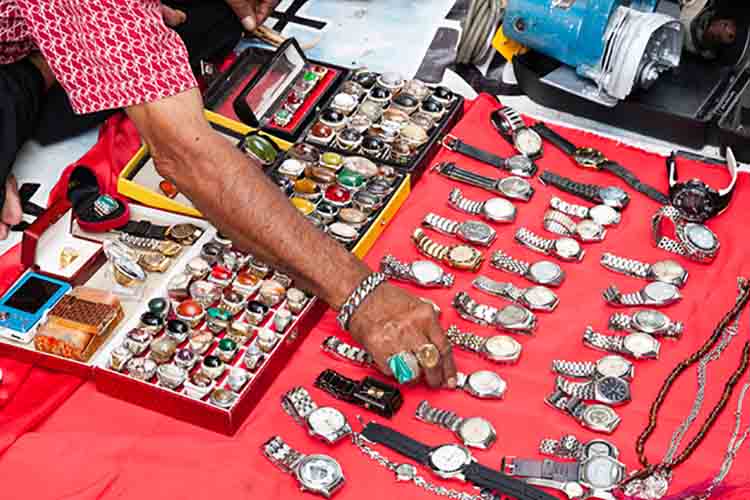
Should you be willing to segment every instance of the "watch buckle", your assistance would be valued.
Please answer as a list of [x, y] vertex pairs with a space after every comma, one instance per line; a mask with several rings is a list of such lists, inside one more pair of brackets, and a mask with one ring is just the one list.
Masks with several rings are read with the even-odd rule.
[[516, 458], [515, 456], [507, 456], [502, 458], [501, 470], [505, 475], [511, 476], [515, 475], [515, 466], [514, 462]]
[[451, 134], [446, 134], [441, 141], [441, 145], [447, 149], [451, 151], [455, 151], [455, 147], [453, 145], [454, 142], [458, 140], [458, 139], [455, 135]]

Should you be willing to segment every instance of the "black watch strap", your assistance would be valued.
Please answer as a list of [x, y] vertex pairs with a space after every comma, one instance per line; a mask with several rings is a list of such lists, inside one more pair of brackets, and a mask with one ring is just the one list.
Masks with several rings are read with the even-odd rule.
[[347, 377], [331, 369], [327, 369], [318, 376], [314, 384], [318, 388], [341, 400], [360, 406], [386, 418], [391, 418], [401, 407], [403, 403], [403, 396], [398, 388], [370, 377], [366, 377], [360, 382]]
[[358, 382], [342, 375], [335, 371], [330, 369], [326, 369], [317, 377], [314, 383], [315, 387], [319, 388], [334, 397], [340, 400], [349, 402], [353, 402], [353, 395], [359, 386]]
[[430, 451], [431, 447], [418, 442], [388, 427], [372, 422], [366, 425], [361, 434], [367, 439], [373, 442], [387, 447], [406, 457], [416, 461], [424, 465], [428, 465]]
[[580, 183], [572, 180], [550, 171], [545, 171], [540, 175], [540, 180], [545, 184], [553, 186], [563, 191], [593, 203], [600, 203], [600, 199], [599, 194], [601, 187], [597, 185]]
[[578, 462], [566, 462], [556, 461], [548, 459], [540, 460], [513, 458], [510, 462], [506, 463], [503, 459], [503, 469], [514, 476], [518, 477], [535, 478], [550, 480], [561, 482], [577, 482], [579, 479], [580, 466]]
[[577, 151], [578, 147], [551, 129], [546, 124], [539, 122], [531, 127], [534, 130], [543, 138], [564, 152], [566, 155], [571, 156]]
[[148, 221], [143, 220], [141, 221], [131, 221], [119, 229], [120, 231], [133, 236], [161, 240], [165, 240], [169, 226], [155, 225]]
[[491, 490], [518, 500], [557, 500], [557, 498], [517, 479], [514, 479], [501, 472], [482, 465], [474, 461], [464, 469], [463, 473], [466, 479], [479, 488]]
[[479, 161], [501, 169], [506, 168], [506, 159], [468, 144], [455, 137], [446, 137], [443, 142], [443, 143], [447, 148]]
[[657, 189], [653, 187], [643, 183], [629, 170], [615, 162], [609, 160], [604, 162], [600, 166], [601, 169], [615, 175], [627, 183], [631, 187], [655, 201], [663, 205], [668, 205], [670, 202], [668, 196]]

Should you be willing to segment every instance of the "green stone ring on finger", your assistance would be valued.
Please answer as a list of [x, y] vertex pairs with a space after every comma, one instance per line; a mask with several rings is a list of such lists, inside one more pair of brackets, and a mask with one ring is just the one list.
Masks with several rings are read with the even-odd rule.
[[388, 366], [397, 382], [400, 384], [407, 384], [417, 379], [420, 374], [419, 364], [417, 359], [411, 352], [402, 351], [392, 356], [387, 360]]

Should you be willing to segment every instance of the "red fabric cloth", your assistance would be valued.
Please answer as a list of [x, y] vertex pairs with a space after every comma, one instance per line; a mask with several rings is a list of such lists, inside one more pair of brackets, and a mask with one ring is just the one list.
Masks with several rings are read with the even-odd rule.
[[[85, 384], [32, 432], [18, 421], [27, 417], [19, 412], [8, 417], [9, 406], [0, 410], [2, 437], [9, 433], [16, 442], [0, 456], [1, 498], [67, 499], [160, 498], [297, 498], [296, 480], [279, 472], [260, 455], [259, 446], [276, 433], [304, 453], [330, 453], [341, 462], [348, 481], [337, 499], [386, 498], [435, 498], [410, 484], [396, 484], [393, 474], [371, 461], [346, 442], [330, 448], [308, 436], [279, 406], [280, 395], [294, 385], [310, 386], [320, 370], [330, 366], [353, 378], [373, 373], [326, 357], [318, 349], [323, 337], [338, 331], [332, 314], [327, 314], [268, 392], [265, 401], [249, 417], [235, 437], [229, 438], [164, 416], [96, 392], [92, 383]], [[570, 276], [559, 292], [561, 304], [557, 312], [540, 316], [540, 327], [534, 338], [517, 337], [525, 349], [518, 366], [499, 367], [465, 352], [455, 353], [459, 369], [467, 372], [492, 368], [508, 380], [509, 388], [505, 401], [477, 401], [463, 393], [435, 392], [423, 387], [404, 388], [406, 403], [391, 425], [429, 444], [456, 441], [450, 432], [417, 422], [412, 414], [422, 398], [466, 416], [481, 415], [493, 421], [500, 438], [491, 450], [473, 452], [480, 462], [498, 468], [503, 454], [537, 458], [539, 439], [571, 432], [586, 440], [597, 437], [542, 402], [554, 384], [549, 368], [551, 359], [595, 360], [603, 355], [580, 345], [583, 331], [587, 324], [604, 329], [611, 310], [604, 305], [600, 293], [612, 282], [629, 292], [643, 285], [640, 281], [604, 272], [597, 261], [605, 250], [649, 261], [669, 257], [650, 246], [648, 221], [657, 208], [654, 202], [629, 190], [634, 198], [620, 226], [611, 230], [603, 244], [589, 245], [584, 263], [563, 265]], [[637, 363], [633, 403], [618, 409], [624, 421], [611, 439], [622, 450], [622, 460], [631, 468], [636, 465], [632, 442], [647, 420], [647, 410], [667, 372], [705, 340], [720, 317], [734, 302], [737, 275], [749, 270], [744, 258], [748, 245], [736, 222], [750, 202], [742, 193], [749, 188], [747, 176], [740, 177], [737, 196], [728, 212], [710, 223], [724, 245], [714, 265], [704, 266], [680, 260], [691, 271], [683, 302], [666, 311], [688, 325], [683, 340], [664, 343], [661, 360]], [[420, 258], [408, 237], [428, 210], [459, 219], [467, 218], [447, 207], [446, 200], [453, 183], [433, 173], [426, 173], [395, 220], [391, 223], [366, 259], [374, 267], [386, 252], [406, 260]], [[726, 413], [693, 458], [676, 471], [673, 493], [706, 479], [719, 466], [733, 423], [734, 397]], [[564, 131], [573, 142], [595, 146], [614, 159], [638, 171], [642, 179], [665, 190], [664, 158], [580, 132]], [[652, 461], [661, 458], [671, 433], [690, 407], [695, 388], [695, 371], [690, 371], [671, 393], [660, 419], [659, 428], [647, 447]], [[542, 233], [541, 219], [549, 199], [559, 193], [534, 181], [537, 192], [530, 204], [518, 204], [520, 221], [509, 227], [498, 226], [499, 238], [491, 249], [502, 248], [519, 257], [535, 261], [540, 257], [513, 242], [513, 232], [523, 225]], [[497, 106], [492, 98], [482, 96], [454, 131], [459, 138], [504, 156], [512, 151], [487, 125], [490, 112]], [[461, 272], [452, 291], [407, 289], [436, 301], [443, 309], [442, 325], [458, 324], [463, 329], [488, 336], [494, 332], [460, 320], [449, 305], [453, 294], [463, 289], [487, 304], [502, 305], [501, 301], [472, 291], [469, 284], [475, 275]], [[713, 406], [729, 373], [735, 369], [742, 342], [748, 338], [747, 314], [740, 333], [721, 360], [710, 367], [706, 408]], [[621, 185], [605, 174], [579, 170], [557, 150], [547, 146], [541, 166], [585, 181]], [[356, 414], [371, 419], [369, 412], [338, 402], [313, 388], [312, 393], [318, 404], [332, 404], [343, 410], [357, 429]], [[39, 401], [54, 388], [54, 375], [45, 373], [45, 388], [24, 385], [9, 405], [24, 394]], [[498, 175], [492, 168], [444, 150], [435, 161], [453, 160], [483, 174]], [[733, 485], [750, 480], [745, 446], [728, 480]], [[725, 180], [725, 173], [684, 170], [683, 177], [698, 174], [720, 186]], [[526, 286], [524, 282], [484, 265], [480, 273]], [[471, 491], [466, 484], [439, 480], [420, 467], [423, 477], [446, 486]], [[485, 200], [489, 194], [464, 186], [465, 196]], [[387, 457], [402, 460], [391, 451], [378, 447]], [[453, 239], [432, 234], [437, 240], [450, 243]], [[39, 404], [28, 412], [43, 412]]]

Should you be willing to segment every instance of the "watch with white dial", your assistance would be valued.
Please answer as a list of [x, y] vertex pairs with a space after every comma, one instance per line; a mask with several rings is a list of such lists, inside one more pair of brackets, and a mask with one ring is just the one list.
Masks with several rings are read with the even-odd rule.
[[492, 325], [499, 329], [513, 333], [517, 333], [531, 335], [536, 328], [537, 324], [537, 319], [535, 315], [528, 310], [517, 305], [509, 305], [499, 309], [494, 307], [478, 303], [472, 299], [469, 295], [464, 292], [460, 292], [454, 297], [453, 306], [461, 317], [467, 320], [483, 326], [488, 326]]
[[499, 194], [507, 198], [522, 201], [529, 201], [534, 193], [534, 189], [531, 185], [528, 180], [517, 176], [511, 176], [499, 179], [487, 177], [467, 170], [459, 167], [452, 163], [443, 162], [434, 166], [433, 170], [445, 177], [469, 185], [481, 188], [493, 193]]
[[423, 218], [422, 225], [443, 234], [457, 237], [462, 241], [487, 247], [491, 245], [497, 235], [496, 231], [484, 222], [476, 221], [470, 221], [458, 222], [438, 215], [433, 213], [429, 213]]
[[550, 261], [539, 261], [534, 263], [530, 263], [514, 258], [500, 250], [496, 250], [492, 255], [490, 264], [495, 268], [503, 271], [523, 277], [535, 284], [553, 287], [557, 287], [561, 285], [565, 278], [565, 273], [559, 265]]
[[454, 188], [450, 193], [448, 201], [450, 206], [455, 209], [462, 212], [483, 217], [486, 220], [495, 223], [511, 223], [515, 221], [517, 213], [516, 207], [507, 199], [496, 197], [488, 199], [482, 202], [472, 200], [464, 197], [460, 188]]
[[634, 367], [633, 363], [619, 355], [608, 355], [595, 362], [582, 362], [559, 360], [553, 360], [551, 367], [552, 371], [557, 374], [569, 377], [581, 379], [598, 379], [606, 377], [615, 377], [629, 380], [634, 377]]
[[482, 449], [488, 449], [497, 441], [497, 434], [493, 425], [487, 420], [481, 417], [472, 417], [464, 418], [459, 416], [454, 412], [433, 407], [424, 399], [417, 407], [415, 415], [416, 419], [426, 423], [440, 426], [454, 432], [457, 437], [461, 440], [464, 446]]
[[631, 392], [629, 383], [624, 379], [617, 377], [606, 377], [598, 378], [585, 382], [571, 381], [561, 376], [557, 376], [555, 383], [556, 390], [560, 390], [569, 395], [585, 400], [594, 401], [612, 406], [621, 406], [631, 401]]
[[295, 387], [282, 396], [282, 407], [298, 424], [306, 426], [310, 435], [318, 438], [329, 444], [333, 444], [351, 434], [352, 430], [343, 413], [332, 407], [320, 407], [315, 404], [307, 390], [302, 387]]
[[502, 399], [507, 391], [507, 382], [496, 373], [488, 370], [480, 370], [467, 375], [461, 372], [457, 372], [457, 383], [456, 387], [479, 399]]
[[619, 426], [621, 419], [614, 409], [606, 405], [596, 403], [592, 404], [587, 404], [579, 398], [570, 396], [559, 390], [557, 390], [545, 398], [545, 402], [549, 405], [572, 416], [575, 419], [584, 427], [596, 432], [611, 434]]
[[391, 255], [385, 255], [380, 264], [381, 272], [390, 278], [414, 283], [421, 287], [428, 288], [434, 288], [438, 287], [449, 288], [453, 286], [455, 279], [454, 275], [446, 272], [439, 266], [432, 261], [422, 260], [414, 261], [410, 263], [401, 262]]
[[452, 345], [468, 351], [477, 353], [489, 360], [503, 364], [512, 364], [517, 362], [520, 357], [522, 350], [521, 344], [511, 337], [506, 335], [498, 335], [490, 337], [485, 337], [470, 333], [460, 331], [455, 325], [451, 325], [447, 330], [446, 334]]
[[518, 152], [527, 157], [534, 160], [541, 158], [543, 150], [543, 142], [540, 134], [533, 129], [527, 126], [519, 113], [514, 109], [507, 106], [492, 113], [490, 119], [493, 126], [500, 135], [515, 148]]
[[284, 472], [293, 475], [297, 480], [302, 490], [321, 495], [328, 499], [343, 486], [345, 479], [341, 466], [336, 460], [326, 455], [319, 454], [305, 455], [295, 450], [285, 443], [278, 435], [265, 442], [262, 448], [263, 454], [275, 465]]
[[[657, 248], [680, 255], [701, 263], [709, 263], [714, 260], [720, 248], [720, 243], [716, 234], [705, 225], [688, 221], [682, 217], [677, 209], [671, 206], [664, 206], [652, 217], [652, 230], [653, 242]], [[674, 238], [666, 236], [666, 230], [667, 221], [673, 225]]]
[[607, 205], [598, 205], [591, 207], [568, 203], [557, 197], [553, 197], [550, 201], [550, 207], [555, 210], [570, 216], [594, 221], [603, 226], [618, 225], [621, 221], [621, 213]]
[[641, 309], [632, 314], [617, 313], [610, 316], [609, 323], [610, 329], [617, 331], [640, 332], [646, 333], [656, 337], [663, 337], [677, 339], [681, 337], [684, 330], [684, 324], [678, 321], [674, 321], [665, 314], [659, 311], [651, 309]]
[[627, 294], [621, 293], [617, 287], [613, 285], [607, 288], [603, 294], [603, 298], [609, 305], [617, 307], [645, 306], [658, 307], [662, 307], [670, 305], [680, 301], [682, 296], [677, 287], [671, 284], [657, 281], [648, 284], [639, 291]]
[[560, 439], [545, 439], [541, 440], [539, 448], [539, 453], [543, 455], [566, 459], [573, 459], [579, 461], [595, 456], [608, 456], [618, 460], [620, 454], [619, 450], [615, 445], [604, 439], [595, 439], [583, 444], [574, 434], [563, 435]]
[[612, 186], [601, 186], [593, 184], [584, 184], [562, 176], [550, 171], [546, 171], [541, 174], [539, 178], [542, 183], [551, 186], [595, 204], [603, 204], [618, 210], [622, 210], [629, 204], [630, 198], [628, 194], [620, 188]]
[[515, 235], [515, 240], [530, 249], [542, 254], [556, 257], [561, 260], [566, 261], [575, 261], [579, 262], [583, 259], [585, 252], [577, 241], [571, 238], [567, 237], [556, 239], [549, 239], [539, 236], [526, 228], [519, 228]]
[[684, 287], [688, 278], [688, 271], [679, 263], [671, 259], [663, 260], [650, 264], [633, 259], [624, 258], [608, 252], [602, 255], [600, 262], [602, 266], [611, 271], [622, 274], [650, 281], [658, 281], [671, 284], [680, 288]]
[[585, 345], [597, 350], [629, 356], [635, 359], [658, 359], [661, 345], [657, 339], [646, 333], [638, 332], [625, 335], [607, 335], [597, 332], [590, 326], [586, 328], [583, 337], [583, 341]]
[[577, 482], [596, 492], [605, 492], [613, 490], [625, 478], [626, 466], [611, 456], [603, 455], [594, 455], [579, 462], [557, 462], [549, 459], [541, 460], [532, 460], [513, 457], [503, 458], [502, 469], [504, 473], [517, 477], [525, 477], [564, 482]]
[[603, 226], [592, 220], [588, 219], [583, 220], [577, 223], [569, 216], [561, 212], [554, 210], [547, 210], [543, 217], [543, 228], [551, 233], [574, 238], [584, 243], [590, 243], [603, 241], [607, 233]]
[[484, 276], [480, 276], [472, 281], [473, 287], [479, 290], [494, 296], [500, 297], [519, 304], [532, 311], [538, 311], [549, 312], [554, 311], [559, 303], [559, 298], [553, 291], [546, 287], [540, 285], [527, 288], [520, 288], [508, 282], [498, 282]]
[[470, 246], [463, 244], [448, 246], [437, 243], [431, 239], [419, 228], [416, 228], [412, 236], [412, 240], [422, 254], [436, 260], [444, 262], [454, 268], [461, 270], [477, 271], [484, 259], [482, 253], [478, 250]]
[[442, 145], [448, 149], [469, 157], [497, 168], [505, 170], [515, 175], [523, 177], [533, 177], [536, 173], [538, 169], [537, 165], [528, 157], [520, 154], [510, 158], [504, 158], [474, 146], [470, 145], [451, 135], [446, 135], [442, 141]]

